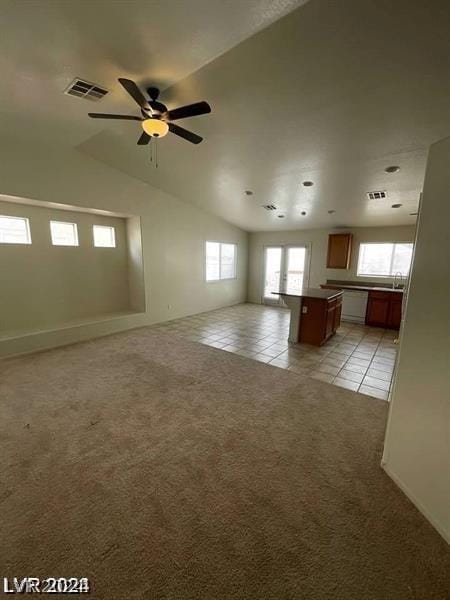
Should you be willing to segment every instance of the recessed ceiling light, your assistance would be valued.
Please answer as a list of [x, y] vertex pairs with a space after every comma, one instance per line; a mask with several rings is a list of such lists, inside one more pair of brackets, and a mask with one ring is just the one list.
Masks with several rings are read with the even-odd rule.
[[303, 216], [305, 216], [307, 214], [306, 211], [302, 211], [301, 214]]
[[388, 173], [395, 173], [399, 171], [400, 169], [400, 167], [395, 165], [391, 166], [389, 166], [385, 168], [385, 172]]
[[399, 208], [403, 205], [400, 203], [396, 203], [398, 204], [394, 204], [393, 203], [392, 208]]
[[253, 191], [251, 190], [245, 190], [245, 195], [249, 196], [253, 195]]
[[280, 215], [282, 214], [278, 215], [278, 218], [283, 219], [281, 218], [285, 218], [285, 215]]
[[328, 214], [333, 214], [337, 211], [335, 210], [331, 209], [333, 210], [328, 210]]
[[312, 186], [315, 184], [311, 181], [303, 181], [302, 184], [303, 186], [308, 187]]

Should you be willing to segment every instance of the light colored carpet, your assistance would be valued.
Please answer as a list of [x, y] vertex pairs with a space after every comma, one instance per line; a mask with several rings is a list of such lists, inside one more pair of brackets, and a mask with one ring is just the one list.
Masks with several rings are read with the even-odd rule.
[[388, 403], [225, 352], [146, 328], [0, 363], [1, 430], [0, 485], [1, 519], [0, 576], [89, 576], [93, 587], [92, 598], [104, 600], [225, 600], [429, 600], [449, 598], [450, 551], [445, 543], [379, 467]]

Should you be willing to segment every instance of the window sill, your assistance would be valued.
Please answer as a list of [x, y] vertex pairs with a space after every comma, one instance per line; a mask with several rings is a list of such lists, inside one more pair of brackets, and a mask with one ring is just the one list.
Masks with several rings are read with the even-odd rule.
[[236, 277], [232, 277], [234, 278], [226, 278], [214, 280], [205, 280], [205, 283], [209, 284], [212, 283], [220, 283], [228, 281], [235, 281], [239, 278]]
[[365, 278], [370, 277], [368, 278], [383, 279], [391, 279], [395, 276], [393, 275], [377, 275], [371, 274], [357, 273], [356, 276], [361, 278]]

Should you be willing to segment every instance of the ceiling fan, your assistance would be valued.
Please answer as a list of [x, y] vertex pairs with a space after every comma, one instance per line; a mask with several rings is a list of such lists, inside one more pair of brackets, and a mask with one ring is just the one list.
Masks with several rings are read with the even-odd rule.
[[159, 89], [155, 87], [149, 87], [147, 91], [149, 98], [148, 101], [134, 81], [124, 78], [119, 78], [118, 81], [135, 101], [141, 109], [141, 116], [108, 114], [100, 113], [88, 113], [91, 118], [104, 119], [129, 120], [140, 121], [144, 130], [137, 142], [138, 145], [145, 145], [149, 143], [152, 138], [159, 138], [164, 137], [169, 131], [194, 144], [199, 144], [203, 138], [196, 134], [176, 125], [173, 121], [206, 114], [211, 112], [211, 108], [207, 102], [203, 101], [177, 108], [169, 111], [165, 105], [158, 101], [159, 93]]

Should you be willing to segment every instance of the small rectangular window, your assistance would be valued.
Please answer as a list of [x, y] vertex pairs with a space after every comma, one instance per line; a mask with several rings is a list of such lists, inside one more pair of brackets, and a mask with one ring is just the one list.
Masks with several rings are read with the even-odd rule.
[[27, 218], [8, 216], [0, 216], [0, 243], [7, 244], [31, 244], [31, 236], [30, 232], [29, 219]]
[[358, 261], [357, 276], [388, 277], [392, 277], [400, 273], [405, 277], [408, 276], [412, 259], [413, 247], [413, 243], [362, 243], [360, 245]]
[[107, 226], [93, 225], [94, 247], [106, 247], [111, 248], [116, 247], [115, 236], [115, 231], [114, 227]]
[[52, 244], [59, 246], [79, 246], [78, 237], [77, 226], [75, 223], [52, 221], [50, 221], [51, 236]]
[[236, 244], [213, 242], [206, 242], [206, 281], [215, 281], [227, 279], [232, 279], [236, 278]]

